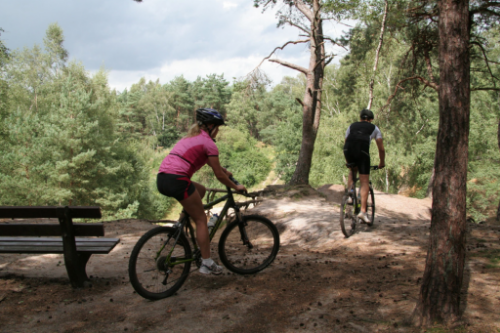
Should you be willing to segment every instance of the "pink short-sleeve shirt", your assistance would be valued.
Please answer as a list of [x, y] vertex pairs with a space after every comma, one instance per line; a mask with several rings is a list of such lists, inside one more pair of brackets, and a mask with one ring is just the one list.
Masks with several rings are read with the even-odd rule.
[[202, 130], [200, 134], [194, 137], [183, 138], [176, 144], [162, 162], [159, 169], [159, 173], [182, 175], [186, 176], [190, 178], [198, 170], [207, 163], [209, 156], [219, 156], [219, 151], [213, 140], [208, 133]]

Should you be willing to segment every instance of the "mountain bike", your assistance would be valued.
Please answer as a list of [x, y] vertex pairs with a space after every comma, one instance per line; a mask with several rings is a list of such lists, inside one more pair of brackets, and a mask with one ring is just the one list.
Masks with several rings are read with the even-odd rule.
[[[201, 254], [196, 242], [195, 231], [189, 220], [188, 214], [183, 210], [183, 216], [172, 227], [164, 226], [154, 228], [143, 235], [136, 244], [131, 254], [129, 262], [129, 276], [131, 284], [137, 293], [143, 297], [152, 300], [162, 299], [171, 296], [183, 285], [189, 274], [193, 261], [199, 269], [201, 262]], [[235, 220], [227, 224], [219, 239], [218, 248], [220, 260], [229, 270], [239, 274], [251, 274], [259, 272], [269, 266], [275, 259], [279, 249], [280, 241], [278, 229], [269, 219], [259, 215], [243, 215], [234, 199], [232, 190], [226, 186], [227, 194], [203, 206], [207, 211], [217, 204], [226, 201], [224, 206], [214, 225], [213, 229], [209, 231], [210, 243], [218, 230], [222, 226], [224, 218], [231, 207], [234, 211]], [[230, 177], [233, 182], [239, 184], [234, 178]]]
[[[361, 204], [360, 189], [357, 185], [358, 178], [353, 177], [353, 182], [351, 186], [346, 189], [341, 202], [340, 220], [340, 224], [342, 232], [346, 238], [350, 237], [355, 231], [357, 224], [366, 223], [357, 217], [361, 210]], [[366, 212], [371, 222], [366, 224], [369, 226], [373, 226], [375, 214], [375, 206], [374, 193], [371, 180], [369, 183], [369, 192], [367, 202], [367, 210]], [[355, 165], [353, 162], [345, 165], [350, 168], [350, 172], [352, 173], [352, 169]], [[370, 166], [370, 170], [379, 170], [378, 166]]]

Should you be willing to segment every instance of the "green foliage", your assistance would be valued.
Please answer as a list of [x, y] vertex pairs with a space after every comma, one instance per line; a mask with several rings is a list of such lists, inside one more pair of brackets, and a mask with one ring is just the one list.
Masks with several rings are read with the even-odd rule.
[[[9, 50], [4, 44], [2, 40], [0, 38], [0, 68], [2, 68], [9, 57]], [[5, 31], [1, 28], [0, 29], [0, 35], [1, 37], [1, 33]]]
[[[221, 165], [227, 168], [239, 182], [247, 187], [250, 187], [257, 184], [265, 179], [271, 170], [271, 162], [260, 150], [258, 146], [258, 142], [250, 136], [248, 132], [246, 133], [230, 127], [222, 127], [217, 138], [217, 145], [219, 149], [219, 157]], [[220, 188], [221, 184], [217, 181], [210, 167], [205, 166], [193, 176], [193, 180], [201, 183], [208, 187], [216, 188]]]
[[272, 142], [276, 150], [276, 171], [285, 182], [289, 182], [295, 170], [300, 150], [302, 134], [302, 111], [300, 107], [296, 106], [286, 110], [283, 115], [286, 120], [279, 123], [278, 125]]
[[[7, 113], [8, 107], [7, 102], [8, 104], [8, 85], [4, 78], [4, 67], [9, 58], [9, 52], [8, 48], [4, 45], [2, 40], [0, 38], [0, 140], [7, 135], [7, 129], [4, 122], [4, 117], [5, 119]], [[0, 28], [0, 35], [4, 30]]]
[[164, 129], [159, 133], [158, 138], [158, 145], [164, 147], [169, 147], [173, 145], [180, 137], [180, 133], [176, 127], [170, 125], [166, 125]]
[[90, 77], [80, 63], [66, 63], [67, 52], [62, 46], [63, 39], [62, 30], [56, 25], [50, 25], [44, 42], [45, 52], [39, 46], [14, 52], [5, 69], [8, 87], [6, 105], [8, 109], [2, 122], [6, 129], [0, 149], [0, 196], [2, 205], [100, 205], [105, 218], [138, 216], [143, 217], [156, 215], [152, 207], [159, 206], [152, 197], [146, 158], [137, 153], [145, 150], [135, 140], [121, 137], [117, 124], [119, 105], [115, 93], [109, 90], [105, 73], [101, 71]]
[[[0, 205], [47, 205], [52, 204], [101, 205], [107, 218], [163, 218], [176, 201], [159, 194], [156, 188], [156, 173], [169, 148], [178, 141], [195, 121], [195, 109], [202, 107], [212, 107], [221, 111], [230, 125], [222, 128], [217, 141], [221, 164], [227, 167], [241, 183], [249, 188], [265, 180], [273, 166], [283, 180], [289, 181], [297, 163], [302, 137], [302, 108], [295, 100], [304, 96], [305, 76], [287, 77], [271, 89], [265, 81], [250, 87], [246, 81], [237, 81], [230, 87], [223, 75], [212, 74], [191, 82], [180, 76], [165, 84], [142, 79], [121, 94], [109, 90], [104, 69], [90, 77], [81, 64], [68, 62], [61, 28], [53, 23], [47, 30], [43, 46], [10, 52], [0, 41]], [[401, 191], [416, 197], [426, 197], [433, 169], [439, 120], [437, 92], [417, 80], [399, 81], [414, 75], [427, 76], [427, 64], [417, 57], [424, 44], [414, 44], [415, 37], [425, 29], [431, 38], [434, 26], [408, 24], [403, 12], [409, 2], [392, 2], [377, 72], [373, 74], [373, 63], [380, 30], [383, 1], [365, 2], [322, 1], [324, 15], [356, 18], [359, 24], [346, 34], [343, 41], [350, 51], [341, 61], [326, 68], [322, 93], [322, 114], [313, 156], [310, 180], [312, 186], [342, 182], [347, 173], [342, 149], [347, 126], [359, 119], [359, 111], [367, 105], [369, 81], [374, 77], [374, 123], [382, 130], [386, 152], [386, 169], [372, 173], [371, 180], [377, 189], [394, 193]], [[467, 206], [469, 215], [478, 221], [494, 213], [498, 205], [500, 174], [500, 155], [497, 139], [500, 110], [498, 93], [490, 91], [472, 92]], [[471, 76], [473, 87], [494, 87], [497, 83], [490, 74], [500, 77], [499, 68], [493, 61], [488, 69], [481, 49], [475, 45], [471, 50], [473, 70]], [[474, 41], [482, 40], [488, 59], [499, 60], [498, 27], [492, 26], [484, 30], [474, 28]], [[210, 187], [221, 187], [209, 167], [203, 167], [192, 179]], [[431, 39], [427, 49], [435, 80], [439, 82], [437, 52]], [[372, 143], [371, 164], [378, 164], [378, 149]], [[397, 86], [399, 90], [389, 105], [385, 105]], [[257, 5], [274, 4], [266, 1], [255, 1]]]

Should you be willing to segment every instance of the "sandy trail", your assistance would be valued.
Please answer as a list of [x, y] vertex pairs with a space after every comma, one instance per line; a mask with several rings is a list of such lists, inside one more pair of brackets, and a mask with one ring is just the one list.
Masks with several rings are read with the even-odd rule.
[[[106, 222], [106, 234], [122, 238], [120, 244], [109, 255], [93, 255], [88, 265], [88, 274], [92, 276], [93, 288], [74, 290], [69, 286], [62, 255], [0, 255], [0, 324], [4, 332], [179, 332], [420, 332], [405, 323], [412, 311], [418, 295], [424, 267], [430, 222], [429, 215], [430, 201], [376, 193], [377, 213], [374, 227], [363, 226], [347, 240], [341, 234], [338, 218], [342, 187], [325, 185], [318, 191], [296, 190], [277, 193], [246, 213], [265, 215], [275, 223], [280, 231], [282, 245], [276, 261], [269, 267], [256, 275], [240, 276], [227, 271], [223, 277], [204, 277], [193, 270], [186, 283], [175, 296], [155, 302], [147, 301], [136, 294], [128, 281], [127, 267], [129, 254], [138, 237], [154, 226], [145, 221], [131, 220]], [[487, 258], [500, 251], [500, 227], [495, 225], [470, 225], [468, 272], [464, 297], [464, 317], [467, 323], [461, 332], [494, 332], [500, 329], [500, 318], [497, 310], [500, 304], [500, 269]]]

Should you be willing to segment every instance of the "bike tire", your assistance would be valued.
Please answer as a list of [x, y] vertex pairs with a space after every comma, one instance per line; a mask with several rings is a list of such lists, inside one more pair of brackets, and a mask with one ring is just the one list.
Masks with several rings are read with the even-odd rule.
[[238, 220], [234, 221], [228, 225], [221, 235], [218, 246], [220, 258], [225, 267], [234, 272], [240, 274], [251, 274], [259, 272], [269, 266], [275, 259], [280, 247], [280, 239], [278, 230], [272, 222], [263, 216], [255, 215], [242, 216], [242, 225], [253, 248], [243, 243]]
[[[165, 260], [168, 253], [172, 250], [171, 258], [175, 260], [182, 259], [188, 259], [192, 257], [189, 243], [184, 234], [181, 234], [176, 244], [174, 244], [175, 240], [172, 236], [178, 230], [170, 227], [157, 227], [144, 234], [138, 241], [134, 247], [129, 260], [129, 278], [133, 287], [138, 294], [147, 299], [154, 300], [162, 299], [171, 296], [180, 288], [187, 278], [190, 271], [191, 262], [175, 265], [166, 265]], [[161, 250], [161, 248], [166, 241], [167, 243]], [[170, 269], [170, 274], [166, 271]]]
[[347, 203], [350, 195], [347, 189], [343, 196], [340, 209], [340, 224], [343, 235], [344, 234], [345, 238], [349, 238], [355, 231], [356, 225], [356, 220], [357, 218], [355, 212], [355, 208], [357, 204], [357, 199], [355, 195], [352, 195], [352, 204]]
[[374, 192], [372, 186], [370, 185], [369, 189], [369, 193], [367, 201], [367, 215], [369, 218], [371, 222], [372, 223], [367, 223], [368, 226], [372, 227], [375, 220], [374, 218], [375, 216], [375, 205]]

